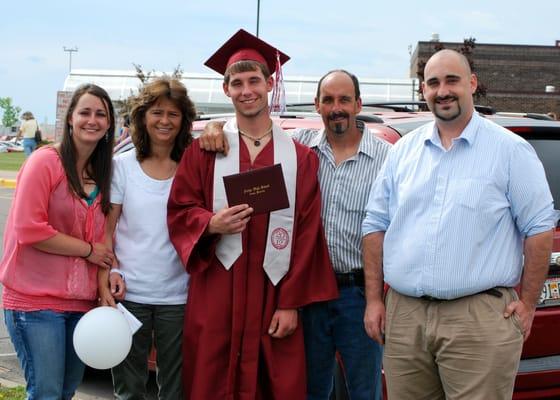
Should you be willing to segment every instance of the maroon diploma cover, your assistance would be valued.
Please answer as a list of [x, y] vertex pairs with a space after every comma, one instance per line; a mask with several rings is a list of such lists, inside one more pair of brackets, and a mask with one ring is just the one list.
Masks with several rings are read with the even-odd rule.
[[223, 177], [229, 207], [236, 205], [243, 204], [247, 204], [254, 209], [253, 214], [267, 213], [273, 211], [289, 207], [289, 201], [282, 171], [281, 164], [261, 168]]

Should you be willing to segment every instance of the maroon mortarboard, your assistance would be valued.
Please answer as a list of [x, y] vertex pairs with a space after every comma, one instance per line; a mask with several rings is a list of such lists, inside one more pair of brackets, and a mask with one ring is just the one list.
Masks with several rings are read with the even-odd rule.
[[268, 66], [270, 73], [272, 74], [276, 71], [277, 55], [281, 65], [288, 61], [290, 57], [280, 51], [257, 37], [242, 29], [240, 29], [205, 62], [205, 65], [223, 75], [229, 66], [236, 62], [244, 60], [250, 60], [259, 62]]

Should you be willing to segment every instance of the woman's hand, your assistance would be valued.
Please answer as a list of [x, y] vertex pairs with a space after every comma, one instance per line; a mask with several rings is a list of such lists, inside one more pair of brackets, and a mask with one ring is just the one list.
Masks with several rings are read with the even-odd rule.
[[112, 271], [109, 276], [109, 281], [110, 291], [113, 298], [120, 301], [124, 299], [126, 291], [126, 286], [125, 281], [123, 277], [119, 272]]
[[84, 258], [91, 263], [95, 264], [102, 268], [106, 269], [111, 268], [115, 260], [115, 257], [113, 252], [106, 244], [99, 242], [95, 243], [91, 243], [92, 247], [91, 253], [88, 257]]
[[116, 303], [114, 298], [111, 293], [109, 286], [109, 282], [104, 282], [104, 284], [100, 283], [98, 287], [99, 295], [99, 305], [102, 306], [107, 306], [116, 307]]

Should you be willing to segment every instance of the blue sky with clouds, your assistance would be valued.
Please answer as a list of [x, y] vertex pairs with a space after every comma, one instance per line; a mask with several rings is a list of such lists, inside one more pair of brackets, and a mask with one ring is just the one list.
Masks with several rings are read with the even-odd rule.
[[[185, 72], [211, 72], [202, 64], [236, 29], [243, 28], [254, 33], [256, 29], [257, 0], [95, 0], [91, 1], [75, 0], [3, 0], [0, 9], [0, 97], [10, 96], [23, 110], [32, 110], [41, 123], [46, 119], [54, 124], [56, 92], [62, 88], [68, 72], [68, 53], [63, 52], [63, 46], [80, 48], [73, 56], [73, 68], [88, 69], [132, 69], [132, 62], [140, 64], [147, 69], [170, 71], [180, 63]], [[332, 68], [345, 68], [364, 78], [407, 78], [409, 69], [409, 44], [413, 49], [419, 40], [429, 40], [432, 33], [438, 32], [442, 41], [461, 41], [467, 37], [475, 37], [479, 43], [499, 43], [553, 45], [560, 39], [560, 1], [544, 0], [445, 1], [305, 0], [260, 0], [260, 36], [290, 55], [292, 59], [285, 65], [284, 75], [321, 75]]]

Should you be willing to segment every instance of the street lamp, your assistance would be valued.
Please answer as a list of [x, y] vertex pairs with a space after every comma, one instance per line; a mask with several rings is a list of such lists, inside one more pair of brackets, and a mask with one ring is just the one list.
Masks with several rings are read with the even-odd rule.
[[64, 51], [69, 53], [69, 72], [71, 72], [72, 64], [72, 53], [74, 52], [78, 52], [78, 50], [77, 46], [76, 46], [69, 48], [65, 47], [67, 46], [63, 46], [63, 49]]
[[260, 11], [260, 0], [257, 0], [257, 23], [256, 32], [256, 36], [259, 37], [259, 29]]

